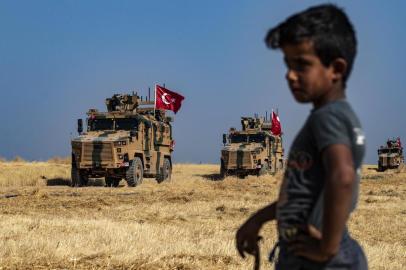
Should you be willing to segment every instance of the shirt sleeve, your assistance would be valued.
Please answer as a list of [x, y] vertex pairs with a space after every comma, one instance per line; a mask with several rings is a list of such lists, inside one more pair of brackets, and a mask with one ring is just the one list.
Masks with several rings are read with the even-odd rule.
[[351, 147], [351, 142], [350, 133], [345, 122], [344, 118], [330, 111], [328, 111], [315, 115], [311, 125], [313, 134], [318, 151], [321, 152], [327, 147], [334, 144], [343, 144]]

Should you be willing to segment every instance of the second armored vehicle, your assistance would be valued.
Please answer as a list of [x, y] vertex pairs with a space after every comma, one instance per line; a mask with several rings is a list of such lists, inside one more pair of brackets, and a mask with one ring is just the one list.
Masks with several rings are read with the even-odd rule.
[[81, 119], [78, 120], [78, 131], [80, 136], [71, 140], [72, 152], [72, 186], [82, 186], [87, 184], [89, 177], [105, 177], [106, 186], [118, 186], [121, 179], [125, 179], [128, 185], [133, 187], [141, 183], [144, 177], [155, 177], [158, 182], [171, 178], [172, 164], [171, 155], [173, 148], [171, 118], [165, 116], [165, 111], [155, 110], [153, 106], [154, 102], [150, 100], [143, 100], [137, 94], [127, 95], [116, 94], [111, 98], [106, 99], [107, 112], [100, 112], [94, 109], [90, 109], [87, 114], [87, 131], [83, 133], [83, 124]]
[[271, 133], [271, 122], [265, 121], [264, 117], [241, 117], [242, 130], [238, 131], [233, 128], [231, 128], [228, 134], [223, 134], [223, 142], [224, 146], [221, 151], [221, 165], [220, 172], [223, 177], [230, 175], [236, 175], [240, 177], [244, 177], [248, 175], [260, 175], [268, 173], [275, 173], [279, 170], [283, 169], [284, 165], [283, 157], [284, 153], [281, 136], [276, 136]]
[[401, 144], [400, 138], [396, 138], [398, 139], [388, 139], [386, 144], [385, 146], [381, 146], [378, 150], [378, 171], [385, 171], [386, 169], [390, 169], [397, 168], [402, 164], [404, 163], [403, 148]]

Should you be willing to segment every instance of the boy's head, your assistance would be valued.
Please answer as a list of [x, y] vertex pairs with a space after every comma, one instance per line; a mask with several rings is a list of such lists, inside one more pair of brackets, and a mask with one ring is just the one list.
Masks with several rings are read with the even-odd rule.
[[[306, 72], [304, 69], [309, 68], [310, 63], [305, 63], [306, 59], [301, 64], [301, 59], [290, 59], [292, 53], [299, 57], [301, 51], [308, 55], [312, 53], [318, 60], [323, 69], [331, 69], [327, 79], [340, 83], [342, 88], [345, 88], [345, 84], [350, 74], [356, 53], [356, 39], [353, 27], [346, 15], [342, 10], [331, 4], [317, 6], [312, 7], [302, 12], [295, 14], [274, 28], [269, 31], [265, 39], [267, 46], [274, 49], [281, 48], [285, 55], [285, 59], [289, 70], [287, 76], [288, 81], [291, 87], [295, 88], [295, 78], [299, 81], [296, 86], [297, 88], [300, 83], [306, 84], [306, 76], [300, 73]], [[321, 74], [313, 74], [313, 79], [317, 79]], [[297, 73], [288, 75], [291, 70]], [[325, 85], [318, 85], [322, 87], [329, 87]], [[305, 82], [299, 82], [302, 78]]]

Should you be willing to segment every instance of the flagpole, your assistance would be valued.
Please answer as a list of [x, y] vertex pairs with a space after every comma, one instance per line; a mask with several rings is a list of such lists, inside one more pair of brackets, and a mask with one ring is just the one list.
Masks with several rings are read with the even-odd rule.
[[157, 85], [155, 82], [154, 93], [154, 118], [155, 118], [156, 104], [156, 93]]

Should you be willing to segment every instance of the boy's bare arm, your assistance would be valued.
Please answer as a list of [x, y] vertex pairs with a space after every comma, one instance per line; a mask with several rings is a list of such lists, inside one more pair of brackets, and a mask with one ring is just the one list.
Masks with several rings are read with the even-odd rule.
[[257, 244], [259, 237], [259, 231], [263, 225], [263, 224], [267, 222], [275, 219], [276, 213], [276, 202], [274, 202], [263, 208], [258, 211], [253, 215], [241, 226], [237, 232], [236, 237], [236, 241], [237, 249], [240, 255], [245, 259], [245, 252], [249, 254], [254, 255], [258, 250], [258, 244]]
[[345, 145], [332, 145], [325, 150], [323, 154], [323, 161], [327, 177], [325, 185], [325, 192], [322, 236], [321, 247], [329, 257], [338, 252], [339, 246], [348, 216], [350, 211], [353, 189], [355, 178], [355, 173], [352, 154], [350, 148]]
[[326, 172], [325, 193], [323, 219], [323, 228], [321, 233], [311, 226], [308, 227], [310, 237], [303, 237], [291, 244], [291, 249], [296, 255], [303, 256], [316, 261], [325, 261], [338, 252], [339, 246], [345, 226], [350, 210], [353, 190], [353, 186], [355, 179], [355, 173], [353, 165], [353, 160], [350, 148], [345, 145], [337, 145], [328, 146], [323, 152], [323, 162]]

